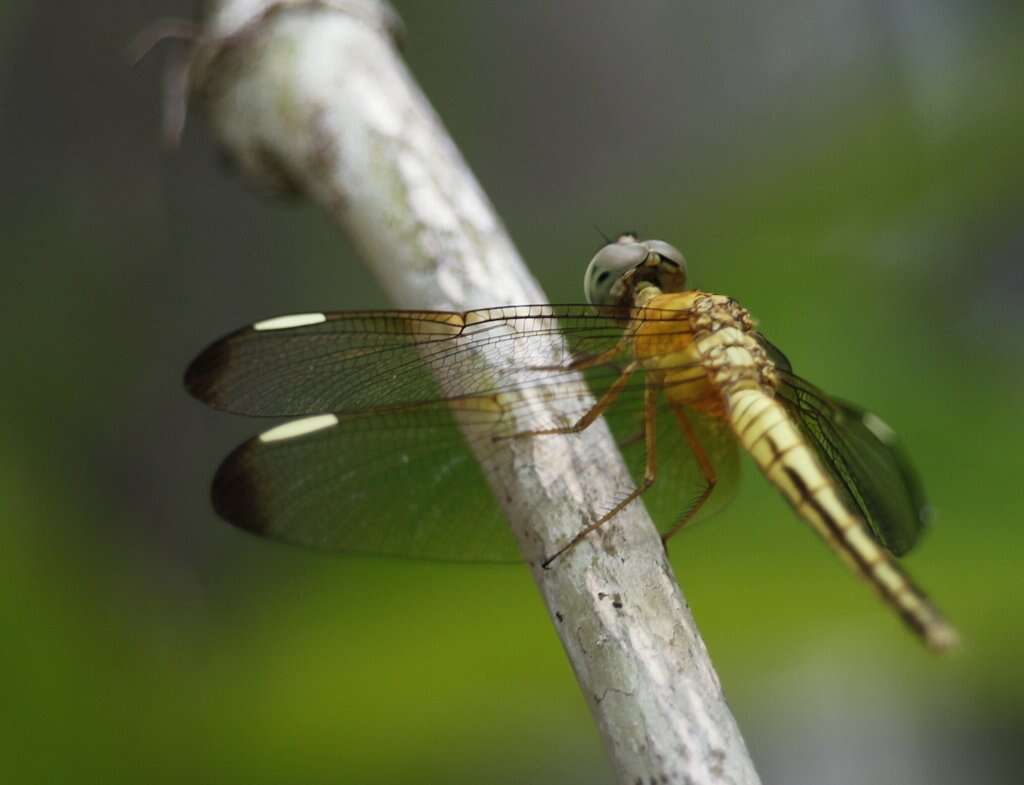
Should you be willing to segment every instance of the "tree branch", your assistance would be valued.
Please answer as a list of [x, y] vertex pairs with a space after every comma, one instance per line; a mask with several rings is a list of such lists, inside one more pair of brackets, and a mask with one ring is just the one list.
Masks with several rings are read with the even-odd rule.
[[[249, 181], [267, 189], [298, 191], [321, 206], [352, 238], [367, 266], [401, 307], [461, 310], [495, 304], [544, 302], [543, 295], [523, 264], [485, 195], [398, 55], [391, 39], [397, 18], [375, 0], [287, 2], [264, 0], [217, 0], [212, 2], [189, 63], [192, 95], [201, 98], [221, 144]], [[545, 570], [539, 562], [601, 512], [593, 503], [611, 483], [629, 484], [628, 473], [602, 421], [577, 437], [506, 440], [489, 457], [490, 481], [519, 540], [622, 783], [752, 784], [759, 781], [695, 625], [667, 562], [660, 540], [642, 505], [633, 505]]]

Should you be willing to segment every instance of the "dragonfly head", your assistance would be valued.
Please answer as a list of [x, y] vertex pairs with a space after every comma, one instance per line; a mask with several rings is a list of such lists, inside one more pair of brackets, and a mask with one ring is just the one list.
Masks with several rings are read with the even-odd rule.
[[685, 259], [678, 249], [666, 242], [658, 240], [641, 241], [633, 234], [622, 234], [614, 241], [602, 247], [590, 262], [584, 277], [584, 287], [587, 300], [591, 305], [629, 305], [639, 284], [646, 281], [664, 292], [676, 292], [685, 290], [687, 286], [687, 268]]

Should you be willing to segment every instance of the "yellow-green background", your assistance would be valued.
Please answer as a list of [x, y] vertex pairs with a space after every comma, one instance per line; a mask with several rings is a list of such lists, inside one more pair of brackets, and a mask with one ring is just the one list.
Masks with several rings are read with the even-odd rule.
[[[578, 301], [582, 266], [605, 233], [632, 227], [683, 247], [696, 285], [739, 298], [805, 377], [880, 412], [906, 439], [937, 509], [936, 522], [908, 566], [962, 630], [963, 650], [942, 659], [925, 652], [804, 528], [749, 466], [740, 498], [727, 512], [685, 534], [672, 559], [765, 783], [1010, 783], [1020, 781], [1024, 735], [1024, 461], [1021, 444], [1024, 395], [1024, 67], [1021, 10], [1012, 2], [791, 3], [409, 2], [398, 4], [408, 24], [407, 59], [489, 192], [533, 271], [554, 301]], [[218, 522], [206, 502], [207, 484], [220, 457], [258, 425], [216, 414], [189, 400], [179, 384], [183, 367], [211, 339], [253, 319], [294, 311], [387, 305], [338, 233], [312, 208], [252, 195], [220, 166], [200, 113], [193, 114], [183, 149], [165, 157], [157, 144], [161, 50], [132, 73], [124, 63], [124, 44], [143, 24], [161, 15], [189, 15], [188, 2], [62, 4], [9, 0], [0, 7], [0, 323], [4, 343], [0, 405], [0, 781], [14, 783], [606, 783], [612, 780], [595, 731], [527, 571], [330, 557], [257, 541]]]

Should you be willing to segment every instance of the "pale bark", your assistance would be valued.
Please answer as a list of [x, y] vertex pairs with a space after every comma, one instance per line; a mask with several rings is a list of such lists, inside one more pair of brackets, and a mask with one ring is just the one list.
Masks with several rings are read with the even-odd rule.
[[[514, 248], [494, 210], [397, 53], [390, 35], [394, 22], [374, 0], [322, 2], [270, 2], [266, 0], [213, 1], [192, 55], [190, 77], [193, 100], [203, 105], [220, 143], [248, 180], [265, 188], [298, 191], [319, 205], [351, 238], [368, 268], [400, 307], [461, 310], [490, 305], [544, 302], [544, 297]], [[628, 484], [628, 475], [604, 424], [599, 422], [580, 436], [508, 440], [492, 458], [490, 478], [534, 575], [622, 783], [752, 784], [759, 781], [706, 651], [655, 530], [642, 506], [633, 505], [545, 570], [539, 562], [601, 511], [593, 503], [611, 483]]]

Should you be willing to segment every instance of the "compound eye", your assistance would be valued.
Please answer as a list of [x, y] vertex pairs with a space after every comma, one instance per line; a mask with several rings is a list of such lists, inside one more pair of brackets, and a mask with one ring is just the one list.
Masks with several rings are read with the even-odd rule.
[[638, 242], [624, 242], [620, 241], [603, 246], [589, 263], [584, 279], [584, 288], [587, 301], [593, 305], [609, 304], [612, 289], [622, 276], [644, 261], [649, 251]]

